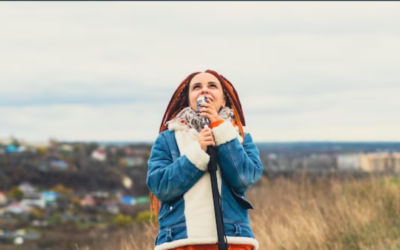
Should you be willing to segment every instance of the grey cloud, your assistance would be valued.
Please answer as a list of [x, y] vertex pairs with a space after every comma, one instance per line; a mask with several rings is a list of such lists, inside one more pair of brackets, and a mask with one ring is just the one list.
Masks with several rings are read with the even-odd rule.
[[[389, 138], [389, 133], [395, 134], [399, 119], [396, 115], [400, 107], [397, 96], [400, 77], [400, 52], [397, 48], [400, 41], [400, 4], [395, 2], [235, 2], [202, 3], [198, 2], [65, 2], [11, 3], [3, 2], [0, 6], [0, 29], [2, 36], [0, 43], [0, 89], [0, 106], [7, 115], [7, 121], [1, 120], [3, 125], [0, 136], [13, 131], [25, 136], [47, 137], [48, 133], [61, 135], [65, 138], [116, 138], [149, 139], [157, 129], [162, 115], [175, 88], [189, 73], [210, 68], [218, 71], [232, 81], [241, 97], [248, 124], [255, 129], [257, 141], [272, 139], [267, 130], [273, 131], [275, 139], [323, 139], [328, 130], [342, 135], [336, 138], [367, 138], [371, 132], [379, 131], [375, 138]], [[92, 117], [87, 123], [78, 122], [85, 117]], [[361, 132], [354, 133], [355, 126], [359, 126]], [[136, 122], [144, 119], [151, 125]]]
[[110, 84], [106, 87], [102, 88], [98, 86], [94, 89], [91, 87], [85, 86], [79, 87], [79, 83], [78, 85], [72, 85], [70, 90], [53, 88], [48, 89], [44, 88], [34, 91], [25, 92], [22, 90], [10, 94], [6, 92], [0, 93], [0, 106], [7, 107], [41, 106], [67, 104], [97, 106], [102, 106], [120, 104], [140, 104], [144, 103], [153, 105], [156, 103], [165, 103], [170, 99], [164, 93], [173, 93], [174, 89], [155, 86], [148, 86], [137, 84], [127, 88], [125, 87], [118, 91], [118, 84]]

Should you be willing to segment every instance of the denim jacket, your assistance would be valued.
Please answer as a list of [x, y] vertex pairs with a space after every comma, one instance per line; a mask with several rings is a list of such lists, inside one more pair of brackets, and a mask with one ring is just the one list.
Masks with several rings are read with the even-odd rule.
[[[208, 244], [217, 243], [217, 236], [210, 178], [207, 168], [210, 156], [202, 150], [197, 138], [198, 132], [184, 124], [170, 123], [169, 129], [159, 134], [152, 148], [150, 157], [148, 161], [148, 172], [146, 182], [151, 191], [161, 202], [161, 207], [158, 215], [159, 225], [159, 232], [155, 242], [155, 250], [165, 250], [187, 245]], [[239, 135], [238, 128], [228, 121], [224, 121], [222, 124], [212, 129], [218, 152], [218, 165], [217, 178], [221, 199], [224, 225], [228, 243], [233, 244], [245, 244], [254, 246], [254, 249], [258, 249], [258, 243], [253, 234], [250, 225], [248, 210], [254, 208], [246, 198], [245, 193], [253, 184], [261, 178], [263, 169], [259, 156], [259, 152], [254, 143], [250, 134], [245, 131], [244, 144], [242, 145], [243, 138]]]

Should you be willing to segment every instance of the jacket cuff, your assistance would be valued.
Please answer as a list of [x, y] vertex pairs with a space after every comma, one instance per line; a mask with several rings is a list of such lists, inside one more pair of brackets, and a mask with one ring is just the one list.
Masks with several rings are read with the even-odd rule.
[[202, 171], [206, 171], [207, 170], [210, 157], [205, 151], [203, 151], [198, 141], [197, 140], [193, 142], [187, 147], [187, 148], [184, 154], [188, 158], [191, 163], [195, 165], [198, 169]]
[[220, 125], [212, 129], [216, 145], [217, 146], [218, 146], [225, 143], [230, 141], [238, 137], [239, 134], [237, 130], [233, 127], [232, 123], [224, 121], [221, 125]]

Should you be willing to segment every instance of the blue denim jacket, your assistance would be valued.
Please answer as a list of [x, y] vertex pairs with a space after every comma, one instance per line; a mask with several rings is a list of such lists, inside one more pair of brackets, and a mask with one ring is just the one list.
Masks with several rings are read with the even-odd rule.
[[[209, 157], [200, 147], [199, 143], [195, 140], [186, 148], [191, 148], [181, 154], [178, 146], [176, 133], [186, 133], [182, 131], [176, 131], [169, 129], [159, 134], [152, 148], [150, 157], [148, 161], [148, 173], [146, 182], [151, 191], [161, 202], [161, 207], [158, 215], [159, 225], [159, 233], [155, 242], [157, 250], [171, 249], [179, 246], [201, 244], [212, 244], [217, 242], [216, 234], [213, 228], [215, 224], [208, 226], [203, 220], [215, 220], [213, 213], [213, 206], [208, 210], [204, 203], [210, 204], [209, 198], [197, 201], [197, 197], [208, 197], [210, 194], [202, 194], [202, 190], [209, 190], [208, 184], [198, 187], [196, 193], [190, 195], [196, 197], [189, 197], [192, 188], [200, 183], [201, 177], [206, 184], [209, 178], [205, 176]], [[225, 230], [229, 244], [246, 244], [253, 245], [254, 249], [258, 249], [258, 243], [255, 239], [251, 229], [248, 213], [248, 209], [254, 208], [246, 198], [245, 193], [253, 184], [261, 178], [263, 170], [258, 151], [249, 133], [245, 133], [244, 144], [241, 145], [238, 131], [230, 122], [225, 122], [212, 130], [218, 151], [219, 185]], [[184, 210], [187, 205], [199, 210], [198, 214], [192, 214], [192, 211]]]

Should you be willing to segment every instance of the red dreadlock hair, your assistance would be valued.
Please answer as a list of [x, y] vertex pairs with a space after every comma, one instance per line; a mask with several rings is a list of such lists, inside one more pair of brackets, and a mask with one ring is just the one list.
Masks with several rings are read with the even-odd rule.
[[[184, 108], [189, 106], [188, 97], [189, 90], [188, 92], [190, 82], [194, 76], [202, 72], [195, 72], [186, 77], [181, 83], [175, 91], [168, 105], [161, 122], [159, 134], [168, 129], [166, 122], [176, 117], [177, 114]], [[218, 79], [221, 84], [226, 100], [226, 105], [233, 110], [234, 116], [234, 120], [238, 126], [240, 135], [244, 138], [243, 126], [245, 126], [245, 118], [242, 109], [241, 103], [238, 95], [234, 87], [231, 82], [221, 75], [216, 72], [212, 70], [206, 70], [205, 73], [209, 73], [213, 75]], [[151, 221], [154, 227], [154, 222], [158, 222], [157, 218], [161, 203], [154, 195], [151, 191], [149, 197], [150, 203], [150, 209], [152, 217]]]

